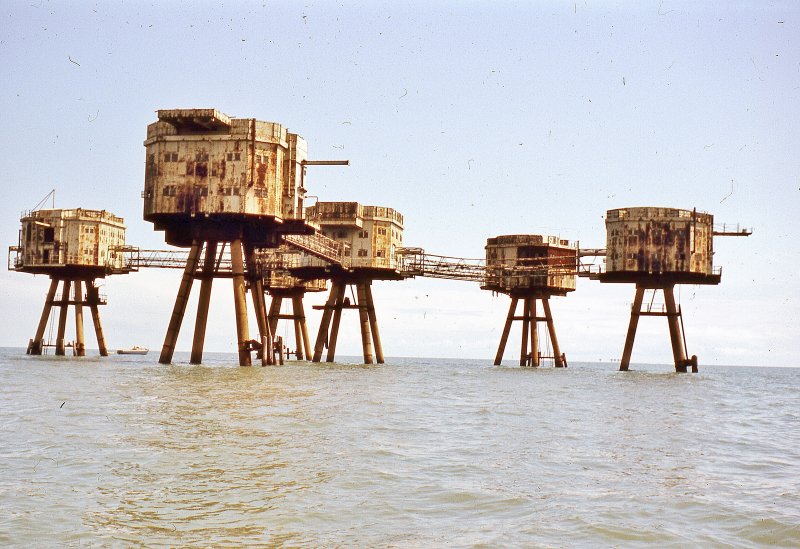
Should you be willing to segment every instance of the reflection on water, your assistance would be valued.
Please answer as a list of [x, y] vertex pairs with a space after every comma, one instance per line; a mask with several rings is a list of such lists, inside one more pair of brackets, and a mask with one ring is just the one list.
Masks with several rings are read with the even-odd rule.
[[383, 366], [290, 364], [284, 367], [238, 368], [233, 357], [211, 355], [206, 366], [156, 366], [153, 356], [81, 360], [23, 356], [19, 350], [0, 350], [0, 545], [326, 546], [621, 545], [759, 544], [800, 545], [799, 454], [800, 369], [706, 368], [698, 375], [674, 375], [659, 367], [620, 374], [605, 365], [577, 364], [566, 370], [493, 367], [482, 361], [400, 360]]

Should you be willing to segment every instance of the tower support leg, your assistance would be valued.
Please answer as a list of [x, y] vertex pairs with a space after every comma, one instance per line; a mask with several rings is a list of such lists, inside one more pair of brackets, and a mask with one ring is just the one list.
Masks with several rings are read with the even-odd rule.
[[260, 338], [265, 336], [268, 328], [268, 324], [266, 306], [266, 300], [264, 291], [263, 280], [259, 278], [253, 281], [253, 285], [251, 290], [258, 329]]
[[372, 344], [371, 339], [370, 322], [368, 310], [366, 290], [366, 282], [358, 282], [356, 286], [360, 326], [364, 364], [373, 364], [373, 359]]
[[253, 303], [259, 335], [259, 340], [263, 339], [267, 332], [267, 322], [266, 302], [263, 281], [263, 276], [257, 265], [257, 261], [255, 249], [252, 245], [245, 245], [248, 278], [250, 279], [251, 291], [251, 295]]
[[295, 356], [296, 360], [304, 360], [305, 356], [304, 350], [304, 344], [302, 330], [302, 325], [305, 320], [302, 308], [302, 295], [291, 295], [292, 305], [292, 316], [295, 338]]
[[538, 368], [540, 364], [539, 351], [539, 339], [537, 315], [537, 310], [536, 306], [537, 298], [528, 298], [530, 314], [530, 332], [531, 342], [530, 349], [531, 347], [530, 361], [531, 365]]
[[190, 364], [201, 364], [207, 325], [209, 307], [215, 266], [217, 243], [209, 240], [206, 244], [205, 256], [202, 271], [202, 276], [195, 325], [192, 349], [190, 359]]
[[342, 311], [344, 304], [346, 284], [342, 282], [334, 283], [336, 290], [336, 300], [334, 305], [334, 309], [332, 323], [330, 333], [328, 337], [328, 350], [326, 358], [326, 362], [334, 362], [335, 352], [340, 324]]
[[233, 290], [238, 344], [239, 366], [251, 366], [251, 357], [249, 347], [249, 332], [245, 285], [245, 276], [242, 245], [241, 239], [237, 239], [231, 242], [231, 257], [233, 276]]
[[530, 309], [529, 298], [523, 298], [523, 313], [522, 320], [523, 324], [522, 329], [521, 347], [520, 354], [520, 360], [519, 365], [524, 367], [528, 365], [528, 344], [530, 317]]
[[338, 287], [336, 282], [333, 282], [328, 299], [324, 307], [322, 316], [314, 349], [313, 362], [320, 362], [323, 350], [328, 340], [330, 323], [338, 294]]
[[272, 298], [270, 308], [268, 315], [268, 322], [270, 331], [274, 336], [277, 331], [277, 327], [279, 320], [280, 313], [282, 305], [283, 296], [274, 295]]
[[554, 356], [554, 363], [556, 368], [565, 367], [567, 366], [565, 358], [562, 354], [560, 348], [556, 334], [555, 328], [548, 297], [544, 297], [542, 300], [542, 305], [553, 350]]
[[191, 247], [180, 285], [160, 356], [159, 363], [164, 364], [170, 364], [172, 360], [181, 326], [190, 294], [194, 278], [199, 261], [202, 243], [196, 240]]
[[26, 354], [33, 355], [42, 355], [43, 345], [44, 335], [52, 308], [55, 295], [59, 282], [57, 279], [51, 279], [50, 285], [34, 339], [30, 343]]
[[676, 372], [685, 373], [689, 364], [686, 355], [680, 321], [681, 313], [676, 306], [674, 295], [674, 285], [663, 289], [667, 318], [674, 361]]
[[87, 302], [90, 308], [92, 318], [100, 356], [108, 356], [108, 353], [100, 319], [99, 310], [98, 306], [100, 301], [99, 294], [99, 289], [92, 283], [87, 283]]
[[296, 328], [296, 335], [299, 328], [299, 338], [297, 342], [297, 360], [306, 360], [312, 357], [311, 349], [303, 303], [303, 295], [298, 295], [292, 297]]
[[84, 357], [85, 355], [84, 325], [83, 314], [83, 287], [84, 281], [78, 280], [75, 284], [75, 309], [76, 337], [74, 347], [74, 352], [75, 356]]
[[55, 354], [58, 356], [65, 356], [65, 344], [64, 339], [69, 301], [69, 297], [71, 286], [71, 280], [63, 280], [62, 294], [60, 304], [59, 319], [56, 343], [56, 347]]
[[635, 337], [642, 305], [644, 294], [644, 288], [637, 287], [636, 290], [634, 302], [631, 309], [631, 316], [619, 369], [621, 371], [628, 371]]
[[496, 366], [501, 365], [504, 352], [517, 307], [518, 298], [512, 297], [506, 321], [504, 326], [494, 364]]
[[365, 293], [367, 301], [367, 311], [371, 330], [376, 362], [380, 364], [386, 363], [385, 362], [377, 319], [371, 287], [371, 282], [367, 282], [365, 285]]

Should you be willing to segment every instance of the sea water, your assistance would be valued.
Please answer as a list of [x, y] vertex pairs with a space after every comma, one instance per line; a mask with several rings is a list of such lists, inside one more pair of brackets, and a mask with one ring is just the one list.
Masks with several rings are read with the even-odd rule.
[[240, 546], [379, 547], [800, 546], [800, 368], [701, 367], [700, 374], [674, 374], [669, 366], [634, 366], [631, 372], [617, 372], [616, 365], [576, 363], [565, 369], [494, 366], [488, 360], [390, 359], [384, 365], [288, 363], [277, 367], [238, 367], [233, 355], [207, 355], [204, 366], [188, 365], [188, 355], [177, 354], [175, 365], [158, 365], [157, 356], [29, 357], [20, 349], [0, 349], [0, 545], [22, 547]]

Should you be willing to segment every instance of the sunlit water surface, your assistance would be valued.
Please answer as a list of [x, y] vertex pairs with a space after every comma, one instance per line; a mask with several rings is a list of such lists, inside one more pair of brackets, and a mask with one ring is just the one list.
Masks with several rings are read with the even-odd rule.
[[619, 374], [611, 364], [573, 364], [567, 370], [493, 367], [486, 361], [400, 358], [379, 366], [290, 363], [282, 367], [239, 368], [231, 355], [210, 355], [203, 366], [190, 366], [182, 354], [172, 366], [157, 365], [157, 356], [92, 358], [26, 357], [20, 349], [0, 349], [0, 546], [379, 546], [383, 547], [502, 546], [800, 546], [800, 369], [703, 367], [698, 375], [675, 375], [665, 366], [638, 366], [639, 370]]

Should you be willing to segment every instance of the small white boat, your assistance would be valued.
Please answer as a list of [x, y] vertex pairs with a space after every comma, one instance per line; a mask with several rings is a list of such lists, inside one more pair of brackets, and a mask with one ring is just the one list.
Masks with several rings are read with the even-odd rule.
[[118, 349], [116, 354], [131, 355], [146, 355], [150, 349], [137, 346], [132, 347], [127, 349]]

